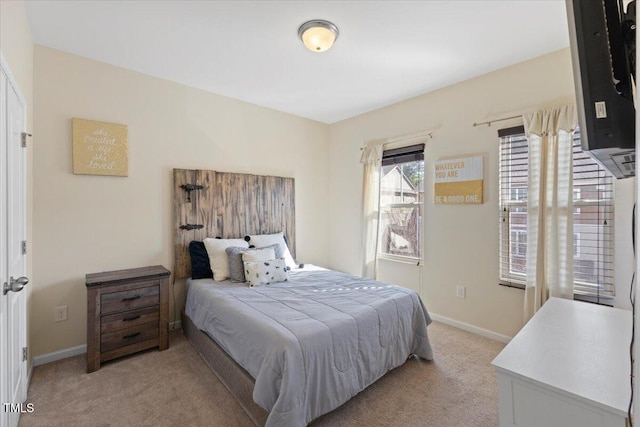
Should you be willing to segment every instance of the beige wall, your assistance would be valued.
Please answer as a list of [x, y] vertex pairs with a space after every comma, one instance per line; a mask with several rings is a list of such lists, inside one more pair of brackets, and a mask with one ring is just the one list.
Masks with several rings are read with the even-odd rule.
[[[30, 29], [22, 1], [4, 1], [0, 2], [0, 50], [7, 61], [11, 71], [18, 84], [27, 104], [26, 130], [31, 133], [33, 129], [33, 47]], [[33, 247], [32, 225], [33, 221], [33, 181], [32, 177], [33, 163], [33, 142], [37, 140], [37, 135], [28, 143], [27, 154], [27, 237], [30, 247]], [[27, 312], [31, 311], [31, 295], [33, 287], [33, 256], [27, 256], [27, 277], [31, 278], [31, 284], [24, 289], [27, 294]], [[29, 348], [31, 348], [31, 341], [28, 335]], [[29, 351], [29, 361], [33, 353]]]
[[[36, 46], [34, 60], [36, 134], [40, 136], [34, 156], [34, 233], [35, 237], [33, 307], [31, 326], [34, 354], [38, 355], [83, 344], [86, 340], [86, 293], [84, 278], [86, 273], [156, 264], [172, 269], [173, 257], [172, 204], [172, 168], [189, 168], [295, 177], [296, 183], [297, 257], [305, 262], [327, 265], [328, 261], [328, 126], [323, 124], [206, 92], [41, 46]], [[72, 171], [71, 121], [73, 117], [125, 124], [129, 133], [129, 177], [117, 177], [74, 175]], [[68, 305], [68, 322], [53, 322], [54, 306]], [[182, 283], [175, 288], [177, 307], [183, 306]]]
[[[498, 286], [497, 128], [521, 124], [516, 120], [489, 127], [472, 128], [472, 122], [575, 102], [568, 49], [556, 52], [329, 126], [205, 92], [37, 45], [34, 52], [35, 110], [37, 145], [34, 156], [34, 255], [32, 311], [30, 329], [34, 356], [86, 343], [86, 294], [83, 277], [86, 273], [154, 264], [172, 267], [171, 168], [198, 168], [296, 177], [298, 256], [301, 260], [356, 274], [360, 273], [362, 168], [358, 160], [363, 143], [428, 130], [435, 132], [426, 149], [427, 178], [433, 174], [433, 160], [476, 153], [485, 156], [485, 203], [477, 206], [435, 206], [432, 202], [432, 185], [427, 184], [425, 215], [425, 262], [423, 267], [386, 261], [380, 263], [380, 279], [419, 290], [430, 312], [507, 336], [513, 336], [522, 325], [523, 291]], [[71, 126], [72, 116], [129, 125], [130, 172], [128, 178], [72, 175]], [[616, 182], [616, 278], [618, 282], [617, 306], [629, 307], [626, 297], [632, 272], [630, 217], [634, 188], [633, 179]], [[60, 305], [69, 305], [69, 321], [53, 323], [53, 309]], [[466, 299], [455, 298], [456, 284], [468, 287]], [[182, 284], [175, 286], [177, 308], [183, 306]]]
[[[521, 119], [473, 128], [472, 123], [575, 102], [569, 50], [565, 49], [335, 124], [330, 127], [330, 267], [354, 274], [360, 273], [362, 168], [359, 163], [360, 147], [369, 142], [429, 130], [433, 130], [433, 138], [427, 142], [426, 152], [425, 255], [424, 267], [382, 260], [379, 266], [379, 279], [403, 285], [419, 290], [430, 312], [505, 336], [513, 336], [522, 325], [523, 291], [498, 285], [498, 144], [497, 129], [522, 124]], [[484, 155], [484, 187], [485, 199], [483, 204], [462, 206], [434, 205], [432, 180], [434, 160], [447, 157], [466, 156], [471, 154]], [[633, 268], [630, 238], [631, 231], [630, 220], [634, 197], [633, 180], [625, 180], [616, 184], [616, 263], [618, 284], [619, 306], [630, 307], [626, 301]], [[466, 299], [456, 298], [456, 285], [466, 285]]]
[[[0, 4], [0, 48], [8, 62], [12, 72], [29, 104], [32, 104], [33, 88], [33, 46], [30, 29], [22, 1], [7, 1], [3, 0]], [[33, 123], [29, 117], [29, 124]]]

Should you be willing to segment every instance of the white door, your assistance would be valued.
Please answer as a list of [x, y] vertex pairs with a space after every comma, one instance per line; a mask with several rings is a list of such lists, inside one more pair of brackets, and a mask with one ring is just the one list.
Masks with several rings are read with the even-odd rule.
[[3, 291], [0, 297], [0, 353], [1, 373], [0, 425], [10, 427], [17, 426], [20, 414], [24, 407], [19, 405], [26, 400], [26, 383], [27, 379], [26, 360], [23, 356], [23, 350], [26, 346], [26, 293], [20, 291], [28, 281], [25, 276], [26, 272], [26, 256], [23, 250], [23, 244], [26, 240], [26, 151], [22, 146], [22, 136], [25, 125], [25, 106], [15, 84], [9, 78], [9, 74], [3, 60], [0, 75], [0, 125], [0, 154], [0, 280], [3, 284]]
[[[7, 139], [6, 130], [6, 106], [7, 80], [4, 74], [0, 71], [0, 196], [0, 229], [0, 261], [0, 282], [5, 283], [7, 276], [7, 263], [6, 248], [7, 234], [6, 219], [7, 201], [5, 196], [7, 193], [7, 158], [6, 143]], [[0, 296], [0, 406], [0, 426], [5, 427], [8, 423], [8, 415], [6, 410], [4, 404], [8, 402], [8, 379], [7, 356], [7, 298]]]

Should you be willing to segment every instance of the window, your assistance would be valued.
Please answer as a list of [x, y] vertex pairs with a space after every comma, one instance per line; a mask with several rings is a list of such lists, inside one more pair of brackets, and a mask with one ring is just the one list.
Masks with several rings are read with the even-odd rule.
[[527, 196], [527, 188], [525, 187], [514, 187], [512, 188], [511, 189], [511, 199], [514, 200], [525, 200], [526, 202]]
[[[613, 243], [613, 178], [586, 153], [581, 148], [579, 129], [574, 135], [573, 144], [573, 214], [574, 293], [576, 298], [611, 305], [614, 294]], [[526, 284], [526, 248], [528, 156], [528, 146], [523, 126], [499, 131], [500, 141], [500, 166], [499, 170], [500, 200], [500, 242], [499, 251], [500, 283], [511, 286], [522, 287]]]
[[382, 166], [380, 184], [379, 256], [396, 256], [414, 258], [421, 258], [422, 215], [424, 196], [424, 143], [396, 149], [383, 151]]
[[520, 229], [519, 230], [514, 228], [513, 227], [510, 232], [511, 233], [510, 237], [511, 249], [510, 247], [511, 252], [514, 257], [519, 257], [526, 258], [526, 247], [527, 243], [526, 236], [526, 228]]

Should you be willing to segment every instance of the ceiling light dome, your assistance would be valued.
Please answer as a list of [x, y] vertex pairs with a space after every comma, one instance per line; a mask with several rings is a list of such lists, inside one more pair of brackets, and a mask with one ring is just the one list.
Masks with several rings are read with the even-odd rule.
[[337, 26], [330, 22], [325, 20], [312, 20], [306, 22], [299, 27], [298, 34], [306, 47], [313, 52], [323, 52], [331, 48], [339, 34]]

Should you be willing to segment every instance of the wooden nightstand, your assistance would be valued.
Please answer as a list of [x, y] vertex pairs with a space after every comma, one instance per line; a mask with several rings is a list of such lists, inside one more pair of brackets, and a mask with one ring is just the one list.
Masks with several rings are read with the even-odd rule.
[[87, 300], [88, 315], [87, 320], [87, 371], [92, 372], [99, 369], [101, 363], [119, 357], [154, 347], [164, 350], [168, 348], [169, 304], [168, 292], [170, 271], [160, 265], [146, 267], [90, 274], [86, 274]]

